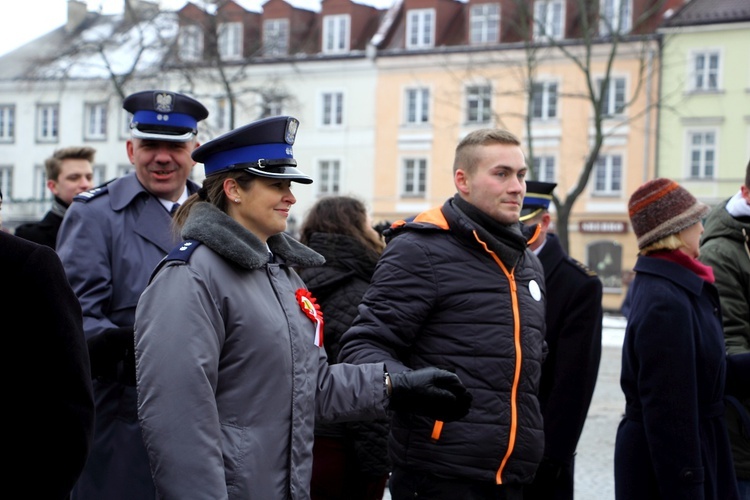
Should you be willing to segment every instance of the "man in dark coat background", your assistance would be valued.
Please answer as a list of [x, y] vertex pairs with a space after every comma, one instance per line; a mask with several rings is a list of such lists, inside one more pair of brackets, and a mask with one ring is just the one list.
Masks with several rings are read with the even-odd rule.
[[62, 264], [53, 249], [22, 239], [0, 229], [0, 261], [3, 287], [7, 290], [2, 302], [2, 316], [22, 321], [17, 329], [5, 324], [4, 346], [8, 354], [23, 356], [26, 369], [19, 375], [16, 363], [6, 363], [6, 399], [14, 406], [5, 416], [6, 427], [16, 437], [5, 440], [5, 473], [7, 489], [24, 491], [23, 496], [53, 500], [66, 499], [83, 469], [93, 441], [95, 411], [88, 355], [82, 324], [81, 307], [67, 280]]
[[574, 460], [576, 447], [582, 431], [595, 387], [601, 355], [602, 323], [602, 283], [594, 272], [578, 261], [566, 255], [556, 235], [551, 232], [551, 216], [548, 210], [556, 183], [528, 181], [520, 219], [527, 226], [539, 225], [541, 230], [537, 239], [530, 243], [530, 247], [539, 258], [544, 268], [547, 293], [546, 328], [545, 340], [548, 346], [548, 354], [542, 366], [539, 399], [544, 420], [545, 450], [533, 484], [524, 490], [524, 499], [572, 500], [574, 495]]

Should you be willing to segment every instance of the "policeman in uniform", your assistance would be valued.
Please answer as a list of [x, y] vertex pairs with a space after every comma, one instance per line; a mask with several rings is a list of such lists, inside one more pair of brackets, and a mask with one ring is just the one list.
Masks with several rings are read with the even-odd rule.
[[208, 111], [202, 104], [187, 95], [161, 90], [149, 90], [132, 94], [123, 101], [123, 108], [132, 114], [131, 135], [126, 144], [128, 157], [136, 171], [75, 197], [60, 228], [57, 250], [69, 280], [81, 304], [91, 363], [96, 405], [96, 424], [93, 448], [85, 468], [73, 492], [72, 499], [111, 500], [154, 499], [155, 491], [138, 421], [133, 350], [135, 308], [153, 269], [178, 241], [171, 227], [171, 212], [200, 187], [188, 179], [196, 162], [190, 157], [197, 143], [198, 122], [208, 117]]
[[539, 398], [544, 420], [545, 450], [533, 484], [524, 489], [524, 499], [541, 500], [572, 500], [574, 492], [574, 455], [594, 391], [601, 355], [602, 319], [602, 284], [597, 275], [583, 264], [565, 254], [557, 236], [550, 232], [551, 217], [548, 210], [556, 183], [527, 181], [527, 192], [524, 199], [520, 219], [527, 226], [540, 225], [539, 237], [530, 243], [530, 247], [539, 258], [544, 268], [547, 293], [546, 330], [545, 338], [549, 351], [542, 368]]

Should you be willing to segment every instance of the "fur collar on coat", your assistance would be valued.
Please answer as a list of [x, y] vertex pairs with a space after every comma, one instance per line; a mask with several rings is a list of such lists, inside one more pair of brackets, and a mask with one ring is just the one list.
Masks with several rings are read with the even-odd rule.
[[[198, 240], [226, 259], [246, 269], [257, 269], [266, 264], [269, 258], [266, 246], [262, 241], [236, 221], [213, 205], [207, 202], [197, 202], [191, 209], [181, 233], [182, 238]], [[325, 258], [285, 233], [279, 233], [268, 238], [268, 246], [274, 254], [293, 266], [310, 267], [325, 264]]]

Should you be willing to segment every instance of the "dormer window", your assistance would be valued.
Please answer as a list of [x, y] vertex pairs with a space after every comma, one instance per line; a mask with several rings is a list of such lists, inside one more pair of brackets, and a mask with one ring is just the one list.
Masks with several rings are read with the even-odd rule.
[[601, 0], [600, 9], [600, 35], [605, 36], [616, 33], [622, 34], [626, 34], [630, 32], [632, 28], [632, 0]]
[[351, 21], [349, 15], [329, 15], [323, 17], [323, 42], [322, 47], [324, 53], [344, 53], [349, 51], [350, 29]]
[[229, 23], [221, 23], [218, 28], [218, 48], [219, 54], [222, 60], [236, 60], [242, 58], [243, 34], [243, 25], [239, 22], [231, 22]]
[[288, 55], [289, 49], [289, 20], [285, 18], [283, 19], [270, 19], [263, 22], [263, 51], [265, 56], [284, 56]]
[[470, 11], [470, 37], [472, 45], [496, 43], [499, 41], [500, 13], [500, 4], [487, 3], [485, 4], [472, 5]]
[[435, 21], [435, 9], [415, 9], [407, 11], [406, 36], [406, 49], [432, 48], [434, 45]]
[[563, 0], [536, 0], [534, 4], [534, 17], [533, 34], [535, 40], [546, 39], [559, 40], [564, 38], [565, 16], [565, 4]]
[[195, 25], [185, 25], [180, 28], [179, 39], [179, 56], [182, 61], [197, 61], [201, 60], [203, 52], [203, 33], [199, 26]]

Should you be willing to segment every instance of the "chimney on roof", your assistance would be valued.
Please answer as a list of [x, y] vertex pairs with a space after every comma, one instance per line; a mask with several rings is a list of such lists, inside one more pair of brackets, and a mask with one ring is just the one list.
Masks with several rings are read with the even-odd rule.
[[65, 27], [65, 31], [68, 33], [75, 31], [83, 22], [86, 18], [87, 12], [87, 7], [85, 2], [77, 0], [68, 0], [67, 13], [67, 21]]
[[124, 0], [124, 17], [127, 22], [134, 23], [155, 16], [159, 11], [159, 4], [145, 0]]

